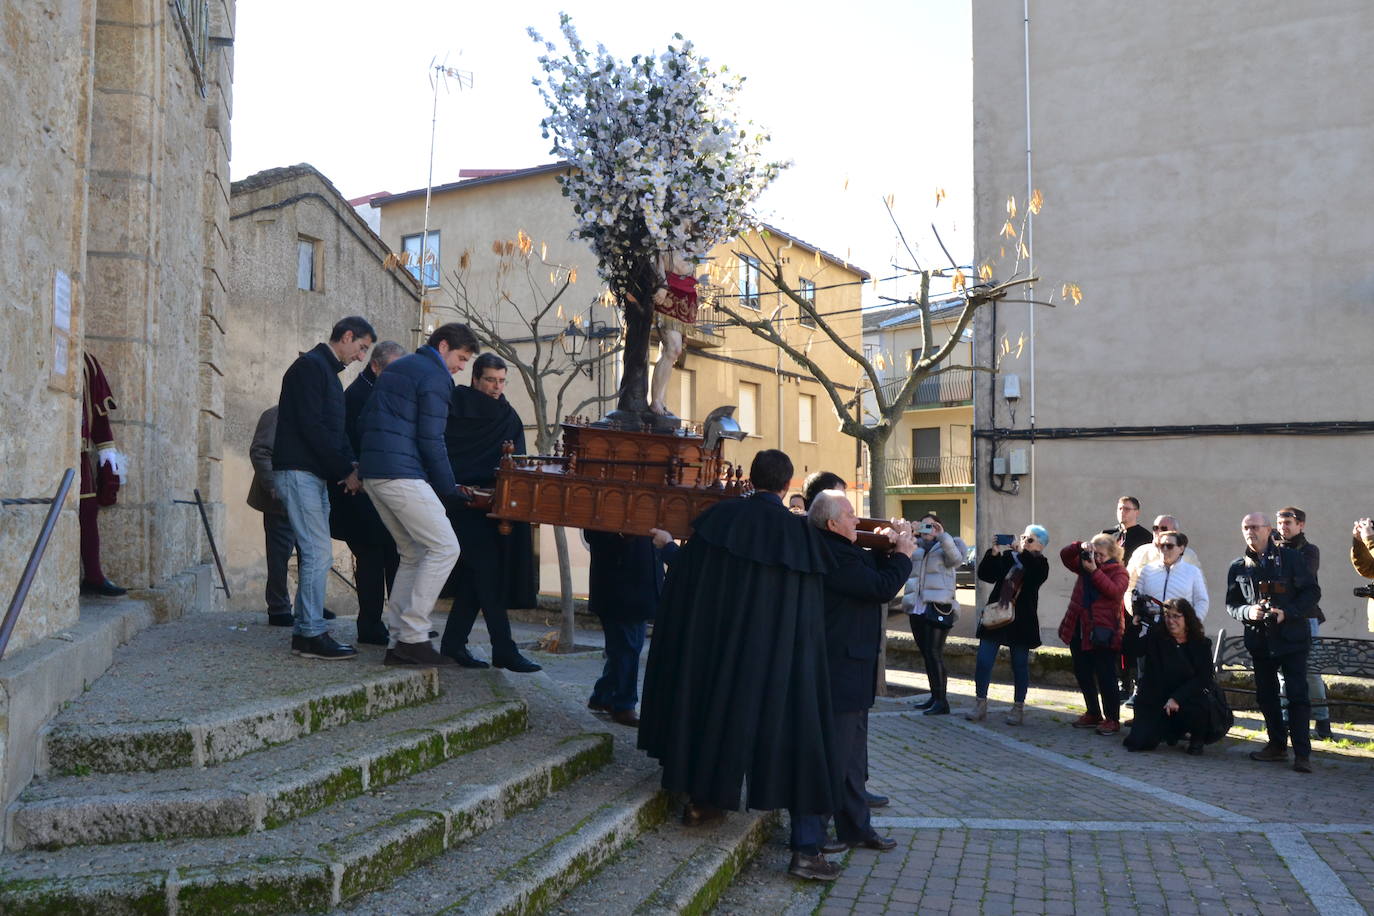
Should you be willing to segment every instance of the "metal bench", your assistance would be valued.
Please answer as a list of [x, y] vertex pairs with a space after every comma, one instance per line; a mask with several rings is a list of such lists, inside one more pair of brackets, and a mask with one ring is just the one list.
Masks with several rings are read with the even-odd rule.
[[[1313, 638], [1308, 657], [1308, 668], [1324, 675], [1330, 675], [1374, 679], [1374, 640], [1344, 637], [1319, 637]], [[1228, 670], [1254, 670], [1253, 662], [1241, 635], [1230, 635], [1218, 630], [1214, 640], [1214, 671], [1218, 677]], [[1348, 706], [1374, 708], [1374, 702], [1327, 697], [1326, 703], [1314, 702], [1313, 706]], [[1227, 693], [1255, 694], [1255, 689], [1221, 685]]]

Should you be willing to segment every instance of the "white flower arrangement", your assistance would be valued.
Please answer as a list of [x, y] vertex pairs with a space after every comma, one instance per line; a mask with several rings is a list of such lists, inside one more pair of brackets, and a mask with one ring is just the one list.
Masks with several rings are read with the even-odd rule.
[[735, 116], [734, 101], [743, 79], [709, 65], [679, 33], [662, 55], [638, 55], [619, 62], [599, 44], [594, 57], [581, 42], [566, 13], [560, 23], [569, 52], [556, 57], [557, 48], [531, 28], [528, 33], [546, 49], [538, 59], [545, 76], [534, 80], [551, 113], [542, 122], [545, 137], [554, 139], [553, 151], [576, 169], [561, 179], [563, 193], [572, 203], [577, 222], [573, 237], [586, 240], [598, 256], [600, 272], [613, 288], [629, 292], [643, 275], [643, 265], [672, 250], [701, 256], [718, 243], [735, 237], [750, 223], [749, 207], [786, 164], [763, 159], [762, 147], [769, 137]]

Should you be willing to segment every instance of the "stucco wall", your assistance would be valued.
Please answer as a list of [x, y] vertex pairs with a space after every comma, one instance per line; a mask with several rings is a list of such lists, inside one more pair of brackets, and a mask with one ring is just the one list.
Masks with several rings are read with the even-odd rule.
[[[1030, 347], [1002, 359], [1001, 372], [1020, 374], [1024, 391], [1015, 426], [1027, 427], [1033, 396], [1036, 427], [1097, 427], [1369, 419], [1364, 374], [1368, 312], [1374, 289], [1366, 234], [1374, 193], [1368, 174], [1374, 138], [1374, 97], [1350, 89], [1374, 32], [1368, 5], [1354, 0], [1318, 5], [1166, 2], [1105, 10], [1081, 1], [1030, 4], [1030, 111], [1034, 182], [1046, 203], [1034, 226], [1033, 249], [1042, 298], [1068, 281], [1082, 285], [1083, 303], [1037, 310], [1032, 334], [1026, 305], [1005, 305], [978, 318], [979, 354], [1026, 334]], [[1358, 581], [1346, 560], [1351, 522], [1372, 510], [1361, 503], [1365, 481], [1353, 472], [1374, 442], [1369, 436], [1168, 437], [1155, 439], [1038, 441], [1030, 451], [1032, 467], [1017, 496], [994, 493], [986, 484], [986, 440], [980, 446], [979, 531], [1014, 530], [1032, 519], [1049, 527], [1056, 547], [1112, 523], [1115, 497], [1128, 493], [1142, 499], [1145, 524], [1158, 513], [1175, 513], [1203, 560], [1209, 586], [1220, 603], [1226, 566], [1240, 551], [1239, 521], [1244, 512], [1297, 504], [1309, 512], [1308, 536], [1324, 551], [1322, 605], [1332, 634], [1364, 631], [1363, 604], [1349, 593]], [[1026, 196], [1026, 123], [1022, 9], [974, 4], [975, 164], [979, 258], [997, 253], [1007, 195]], [[1004, 400], [978, 385], [978, 426], [1012, 426]], [[1057, 619], [1072, 583], [1063, 571], [1053, 574], [1041, 601], [1043, 620]], [[1027, 442], [1002, 442], [1000, 450], [1029, 447]]]
[[[343, 317], [359, 314], [371, 321], [381, 340], [391, 339], [412, 350], [418, 311], [418, 290], [401, 271], [382, 267], [386, 249], [336, 191], [309, 166], [280, 170], [290, 177], [260, 182], [271, 171], [234, 186], [230, 235], [232, 242], [230, 309], [227, 326], [229, 370], [226, 380], [224, 450], [224, 494], [228, 521], [225, 554], [235, 608], [264, 609], [264, 541], [260, 514], [244, 503], [253, 475], [247, 452], [260, 414], [278, 401], [282, 376], [299, 354], [328, 339], [333, 325]], [[320, 290], [309, 291], [297, 288], [297, 242], [300, 235], [321, 241]], [[354, 613], [357, 604], [336, 579], [330, 599], [339, 613]], [[336, 567], [351, 577], [351, 565], [346, 547], [336, 543]], [[354, 380], [364, 364], [355, 362], [340, 377], [344, 387]]]

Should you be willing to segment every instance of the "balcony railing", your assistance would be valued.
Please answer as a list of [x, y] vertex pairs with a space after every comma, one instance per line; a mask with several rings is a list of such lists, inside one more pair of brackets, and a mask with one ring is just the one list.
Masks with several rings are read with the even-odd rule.
[[882, 461], [874, 471], [881, 470], [883, 482], [887, 486], [927, 485], [934, 486], [973, 486], [973, 456], [915, 457], [903, 456]]
[[[918, 385], [910, 408], [917, 408], [947, 406], [971, 401], [973, 396], [973, 372], [969, 370], [953, 370], [925, 378]], [[897, 396], [906, 381], [906, 377], [899, 377], [883, 384], [882, 389], [889, 402]]]

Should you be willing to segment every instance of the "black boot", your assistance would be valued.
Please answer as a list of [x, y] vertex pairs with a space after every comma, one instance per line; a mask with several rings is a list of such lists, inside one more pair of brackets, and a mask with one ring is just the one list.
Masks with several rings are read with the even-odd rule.
[[927, 716], [946, 715], [950, 714], [950, 708], [946, 699], [942, 696], [929, 708], [924, 711], [923, 715]]
[[1312, 737], [1321, 740], [1333, 740], [1333, 735], [1330, 720], [1314, 720], [1315, 729], [1312, 734]]
[[920, 703], [914, 704], [913, 708], [921, 710], [929, 710], [936, 702], [936, 695], [932, 692], [926, 700]]

